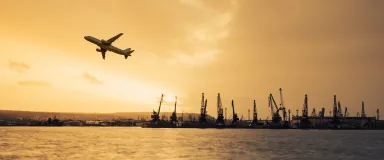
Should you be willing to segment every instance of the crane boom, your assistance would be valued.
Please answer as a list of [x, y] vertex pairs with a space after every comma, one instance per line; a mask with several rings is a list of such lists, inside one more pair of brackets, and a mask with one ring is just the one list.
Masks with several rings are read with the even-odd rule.
[[163, 95], [162, 93], [161, 98], [159, 105], [158, 111], [158, 115], [160, 115], [161, 107], [163, 100]]
[[256, 100], [254, 100], [253, 113], [253, 120], [256, 121], [257, 121], [258, 116], [257, 115], [256, 104]]
[[205, 101], [204, 110], [204, 115], [206, 115], [207, 102], [207, 98]]
[[221, 100], [220, 93], [218, 93], [217, 100], [217, 115], [218, 113], [217, 118], [215, 124], [217, 125], [215, 126], [220, 128], [225, 126], [224, 118], [223, 113], [223, 109]]
[[234, 100], [232, 100], [232, 103], [233, 115], [235, 115], [234, 102]]
[[204, 97], [204, 93], [202, 93], [201, 107], [201, 114], [204, 114], [204, 102], [205, 98]]
[[338, 102], [338, 115], [339, 117], [343, 117], [342, 112], [342, 108], [339, 100]]
[[176, 95], [175, 99], [174, 112], [176, 113], [177, 100], [177, 96]]
[[302, 116], [303, 117], [307, 118], [308, 116], [308, 98], [306, 93], [305, 96], [303, 107], [303, 111]]
[[283, 97], [282, 88], [279, 89], [280, 93], [281, 105], [282, 108], [285, 108]]
[[278, 105], [277, 107], [276, 101], [275, 101], [273, 96], [272, 95], [272, 100], [274, 105], [277, 111], [278, 109], [279, 111]]
[[349, 116], [347, 114], [347, 107], [345, 107], [344, 116], [345, 117]]
[[274, 110], [272, 105], [272, 101], [271, 100], [272, 94], [270, 94], [268, 98], [268, 107], [272, 108], [271, 109], [271, 114], [273, 117], [274, 113]]
[[217, 110], [219, 115], [222, 115], [223, 113], [222, 104], [221, 100], [220, 93], [218, 93], [217, 102]]

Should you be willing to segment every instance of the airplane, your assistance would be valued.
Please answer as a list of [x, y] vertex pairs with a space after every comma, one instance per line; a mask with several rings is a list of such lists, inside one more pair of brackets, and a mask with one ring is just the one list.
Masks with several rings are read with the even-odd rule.
[[124, 55], [125, 59], [129, 58], [127, 57], [132, 55], [130, 54], [136, 50], [131, 50], [131, 48], [128, 48], [124, 50], [122, 50], [112, 45], [113, 42], [123, 35], [123, 33], [119, 33], [119, 34], [107, 40], [102, 39], [100, 40], [94, 37], [90, 36], [84, 36], [85, 39], [101, 48], [97, 48], [96, 50], [97, 52], [101, 52], [102, 56], [102, 57], [105, 61], [105, 55], [108, 50], [117, 54]]

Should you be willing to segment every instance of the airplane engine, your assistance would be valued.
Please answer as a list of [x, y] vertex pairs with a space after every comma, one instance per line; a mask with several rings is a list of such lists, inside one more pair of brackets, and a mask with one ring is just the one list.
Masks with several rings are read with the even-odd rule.
[[97, 52], [101, 52], [101, 51], [98, 47], [96, 50]]

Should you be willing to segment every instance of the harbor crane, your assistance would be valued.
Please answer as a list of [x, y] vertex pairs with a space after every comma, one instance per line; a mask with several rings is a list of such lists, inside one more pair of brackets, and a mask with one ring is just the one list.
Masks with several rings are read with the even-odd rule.
[[379, 110], [378, 108], [376, 112], [377, 116], [376, 114], [376, 117], [378, 121], [380, 117]]
[[259, 123], [258, 120], [258, 115], [256, 105], [256, 100], [254, 100], [253, 105], [254, 103], [253, 108], [253, 119], [251, 125], [253, 126], [257, 126], [257, 125], [261, 126], [262, 124], [263, 123]]
[[283, 97], [282, 88], [279, 88], [280, 96], [281, 103], [280, 106], [281, 104], [280, 109], [282, 110], [283, 114], [283, 119], [285, 125], [287, 123], [287, 119], [286, 106], [285, 108]]
[[346, 118], [348, 116], [347, 107], [345, 107], [344, 114], [344, 118]]
[[291, 119], [291, 112], [289, 108], [288, 111], [288, 121], [290, 125]]
[[216, 127], [220, 128], [225, 127], [225, 125], [223, 113], [223, 108], [221, 100], [220, 93], [218, 93], [217, 100], [217, 111], [218, 115], [215, 123], [216, 125]]
[[207, 98], [205, 101], [204, 107], [203, 114], [201, 114], [199, 121], [200, 124], [204, 124], [207, 123], [207, 118], [206, 114], [207, 116], [206, 112], [207, 113], [206, 109], [207, 105]]
[[361, 115], [362, 118], [366, 118], [365, 108], [364, 101], [362, 101]]
[[152, 121], [151, 123], [156, 124], [160, 121], [160, 116], [161, 106], [163, 102], [163, 96], [164, 96], [162, 93], [161, 97], [158, 109], [158, 112], [157, 112], [153, 110], [153, 114], [151, 115]]
[[309, 121], [308, 114], [308, 98], [306, 93], [305, 96], [303, 107], [302, 114], [302, 115], [300, 123], [300, 127], [303, 128], [310, 128], [311, 126], [311, 122]]
[[325, 108], [323, 106], [320, 113], [322, 114], [318, 115], [322, 118], [320, 119], [324, 119], [325, 115]]
[[232, 125], [238, 124], [237, 123], [239, 120], [237, 113], [235, 113], [234, 100], [232, 100], [232, 104], [233, 116]]
[[338, 116], [340, 117], [344, 117], [342, 113], [342, 108], [339, 100], [338, 102]]
[[176, 124], [178, 122], [177, 117], [176, 111], [177, 101], [177, 95], [175, 98], [174, 112], [173, 112], [171, 117], [170, 118], [170, 123], [172, 124]]
[[333, 117], [331, 123], [330, 122], [331, 128], [340, 128], [340, 120], [339, 115], [337, 102], [336, 97], [336, 95], [334, 95], [334, 99], [333, 112]]
[[202, 93], [201, 108], [201, 112], [200, 116], [199, 121], [200, 124], [204, 124], [207, 123], [206, 114], [207, 101], [204, 97], [204, 93]]
[[[270, 94], [269, 99], [269, 106], [267, 106], [271, 108], [272, 122], [272, 123], [277, 124], [281, 124], [282, 119], [279, 113], [279, 111], [283, 108], [279, 107], [281, 108], [278, 108], [276, 103], [274, 99], [272, 94]], [[275, 107], [276, 111], [275, 113], [274, 109]]]

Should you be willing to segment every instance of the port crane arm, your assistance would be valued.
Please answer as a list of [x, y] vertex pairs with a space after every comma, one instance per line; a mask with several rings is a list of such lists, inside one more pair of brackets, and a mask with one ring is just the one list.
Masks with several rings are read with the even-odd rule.
[[233, 115], [235, 115], [234, 102], [232, 99], [232, 103]]
[[[272, 113], [275, 113], [273, 111], [273, 107], [276, 109], [276, 113], [280, 112], [278, 111], [282, 109], [281, 106], [279, 109], [278, 107], [275, 100], [274, 101], [274, 96], [273, 98], [272, 94], [270, 94], [270, 104], [272, 109]], [[273, 104], [274, 106], [272, 106]]]
[[163, 94], [162, 94], [160, 102], [158, 111], [158, 115], [160, 115], [161, 107], [163, 100]]
[[174, 112], [176, 113], [177, 100], [177, 96], [176, 95], [175, 99]]
[[271, 109], [271, 114], [273, 117], [274, 113], [274, 109], [272, 105], [272, 97], [271, 99], [272, 95], [271, 93], [268, 99], [268, 107], [272, 108]]
[[207, 103], [207, 99], [205, 100], [204, 111], [204, 115], [206, 115], [206, 111]]
[[282, 108], [278, 108], [273, 96], [271, 96], [272, 101], [277, 111], [281, 109]]
[[283, 97], [282, 90], [281, 88], [279, 89], [280, 91], [281, 107], [284, 108], [285, 108]]
[[344, 113], [345, 111], [344, 116], [346, 119], [347, 115], [347, 107], [345, 107], [345, 109]]

